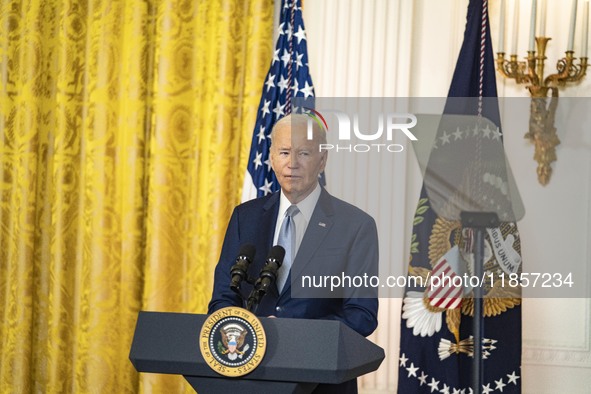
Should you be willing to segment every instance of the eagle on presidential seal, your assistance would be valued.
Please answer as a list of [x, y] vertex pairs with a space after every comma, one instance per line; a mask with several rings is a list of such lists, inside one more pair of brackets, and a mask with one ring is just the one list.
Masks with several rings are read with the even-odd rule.
[[218, 343], [220, 353], [227, 356], [228, 359], [232, 361], [242, 357], [249, 348], [248, 344], [244, 345], [248, 330], [240, 324], [234, 323], [230, 323], [222, 327], [220, 331], [221, 337], [221, 343]]

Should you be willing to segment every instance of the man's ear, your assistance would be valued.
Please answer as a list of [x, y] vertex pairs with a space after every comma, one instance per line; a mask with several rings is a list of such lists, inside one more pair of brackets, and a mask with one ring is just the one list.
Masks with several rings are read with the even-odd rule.
[[321, 172], [324, 171], [327, 161], [328, 152], [327, 151], [323, 151], [321, 154]]

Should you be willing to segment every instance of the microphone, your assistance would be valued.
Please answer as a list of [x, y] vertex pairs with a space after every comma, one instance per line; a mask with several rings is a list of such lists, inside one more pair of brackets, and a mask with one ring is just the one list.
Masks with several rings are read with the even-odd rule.
[[278, 245], [272, 247], [267, 257], [265, 265], [261, 271], [252, 291], [249, 296], [247, 302], [247, 310], [248, 310], [254, 313], [263, 296], [267, 293], [268, 289], [275, 283], [277, 276], [277, 271], [282, 265], [285, 254], [285, 249]]
[[285, 249], [279, 245], [275, 245], [270, 251], [266, 261], [265, 265], [261, 271], [259, 278], [260, 283], [259, 290], [263, 292], [263, 295], [266, 294], [267, 290], [274, 284], [277, 278], [277, 274], [278, 270], [282, 265], [285, 254]]
[[249, 266], [253, 260], [255, 253], [255, 249], [254, 245], [250, 244], [245, 244], [240, 247], [239, 254], [234, 265], [231, 268], [231, 283], [230, 288], [236, 293], [240, 294], [240, 290], [241, 282], [247, 277], [247, 273]]

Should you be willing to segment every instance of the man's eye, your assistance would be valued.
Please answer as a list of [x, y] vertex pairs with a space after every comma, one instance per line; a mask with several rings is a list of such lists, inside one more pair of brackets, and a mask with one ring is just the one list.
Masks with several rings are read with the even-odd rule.
[[307, 151], [302, 151], [298, 153], [301, 155], [299, 156], [308, 156], [309, 154], [309, 152]]

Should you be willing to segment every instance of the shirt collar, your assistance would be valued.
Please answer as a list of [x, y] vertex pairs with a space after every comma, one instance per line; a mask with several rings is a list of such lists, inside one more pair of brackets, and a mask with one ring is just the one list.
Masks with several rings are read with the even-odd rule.
[[[296, 204], [298, 208], [306, 220], [308, 222], [309, 222], [313, 213], [321, 193], [321, 186], [317, 182], [315, 189], [303, 200]], [[278, 214], [278, 218], [282, 218], [285, 214], [286, 210], [292, 205], [281, 189], [280, 196], [280, 202]]]

